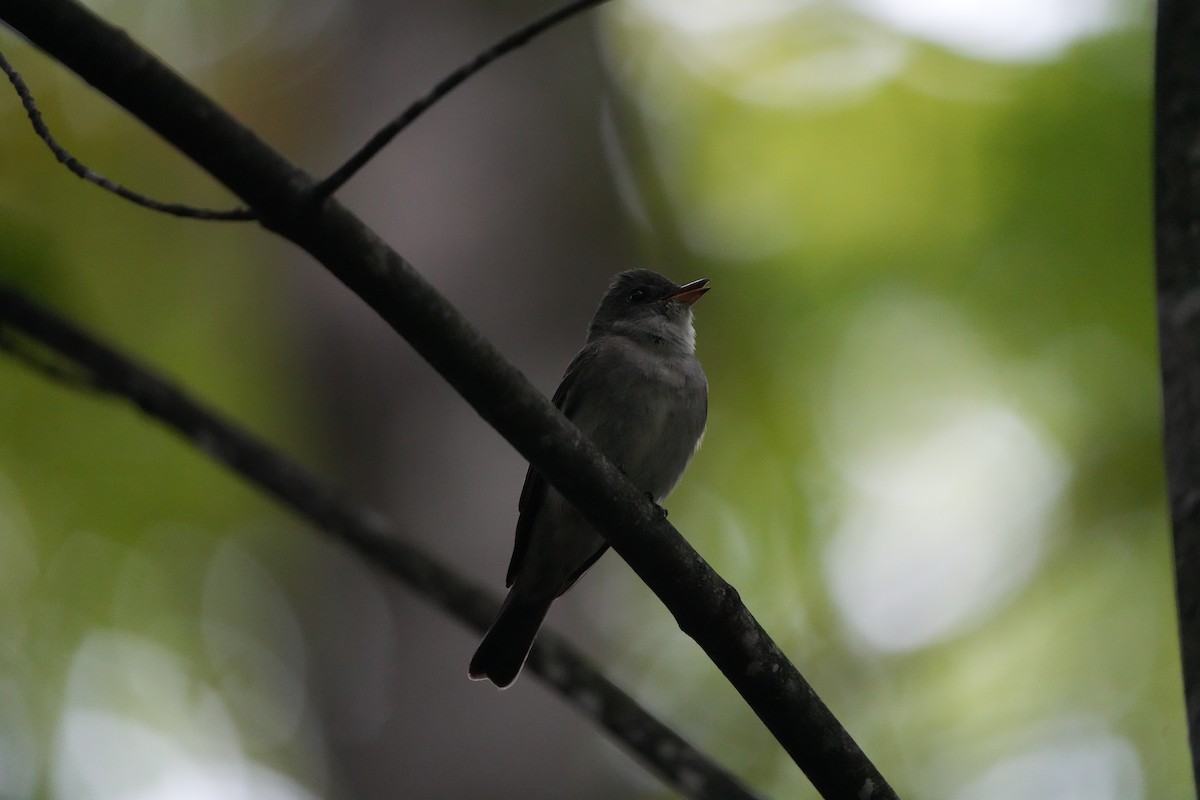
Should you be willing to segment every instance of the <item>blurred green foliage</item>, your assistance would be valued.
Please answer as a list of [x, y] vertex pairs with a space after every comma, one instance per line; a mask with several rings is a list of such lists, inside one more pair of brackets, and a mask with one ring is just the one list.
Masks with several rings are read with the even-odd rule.
[[[631, 162], [647, 248], [679, 278], [710, 276], [716, 289], [698, 309], [699, 350], [711, 380], [712, 410], [705, 444], [672, 503], [672, 519], [735, 586], [904, 797], [1192, 797], [1175, 640], [1171, 562], [1161, 462], [1150, 220], [1150, 30], [1137, 24], [1076, 42], [1051, 59], [991, 63], [895, 36], [822, 5], [720, 33], [672, 20], [648, 1], [610, 11], [605, 28], [610, 62], [624, 94], [619, 115]], [[716, 752], [737, 741], [736, 759], [775, 796], [808, 797], [811, 792], [707, 665], [686, 680], [653, 653], [672, 632], [659, 627], [616, 649], [648, 694], [672, 697], [673, 713], [693, 720]], [[896, 548], [901, 568], [860, 551], [873, 544]], [[830, 73], [827, 62], [856, 48], [860, 56]]]
[[[670, 505], [672, 520], [734, 585], [903, 796], [937, 798], [1192, 798], [1181, 703], [1160, 448], [1150, 224], [1150, 30], [1128, 23], [1032, 62], [985, 61], [908, 38], [839, 5], [803, 5], [763, 23], [685, 31], [648, 12], [649, 1], [610, 7], [599, 25], [613, 83], [610, 120], [628, 169], [625, 193], [649, 263], [678, 279], [712, 277], [715, 289], [697, 309], [700, 351], [712, 384], [708, 439]], [[277, 769], [254, 785], [304, 796], [288, 779], [320, 784], [318, 746], [295, 718], [304, 681], [287, 601], [231, 534], [280, 543], [280, 511], [121, 403], [87, 401], [0, 358], [0, 732], [0, 796], [87, 796], [87, 764], [62, 765], [72, 731], [103, 730], [92, 717], [66, 719], [72, 707], [171, 732], [171, 747], [141, 733], [146, 759], [250, 759]], [[125, 346], [271, 441], [312, 458], [311, 410], [294, 389], [291, 322], [280, 308], [278, 251], [255, 228], [154, 219], [57, 169], [11, 101], [0, 107], [0, 276]], [[641, 613], [652, 598], [629, 577], [630, 602], [611, 648], [622, 682], [771, 797], [812, 797], [811, 789], [716, 672], [662, 615]], [[82, 160], [161, 198], [226, 205], [178, 156], [36, 53], [4, 42], [56, 131], [70, 138]], [[254, 43], [269, 4], [180, 4], [144, 31], [209, 82], [222, 82], [211, 50], [232, 29], [247, 60], [283, 72]], [[223, 102], [262, 107], [255, 88], [227, 81]], [[214, 730], [241, 747], [218, 748]]]
[[[138, 791], [139, 782], [173, 769], [181, 784], [159, 783], [158, 792], [185, 792], [188, 769], [219, 753], [224, 768], [242, 758], [237, 741], [253, 749], [260, 710], [229, 692], [230, 680], [248, 687], [270, 708], [286, 683], [268, 672], [253, 641], [276, 634], [250, 611], [215, 638], [211, 595], [231, 540], [279, 541], [282, 513], [197, 451], [119, 400], [90, 397], [54, 384], [10, 358], [2, 358], [0, 370], [0, 690], [7, 699], [0, 715], [0, 797], [76, 797]], [[154, 216], [79, 180], [60, 167], [32, 132], [13, 92], [0, 107], [0, 280], [53, 307], [186, 386], [222, 411], [299, 454], [312, 453], [304, 430], [305, 405], [282, 396], [290, 371], [284, 343], [288, 334], [271, 292], [274, 251], [250, 225], [204, 225]], [[220, 205], [232, 202], [177, 154], [60, 67], [8, 36], [0, 43], [29, 83], [52, 130], [88, 165], [154, 196]], [[256, 752], [260, 760], [304, 775], [307, 745], [297, 741]], [[119, 757], [132, 766], [128, 775], [114, 774]]]

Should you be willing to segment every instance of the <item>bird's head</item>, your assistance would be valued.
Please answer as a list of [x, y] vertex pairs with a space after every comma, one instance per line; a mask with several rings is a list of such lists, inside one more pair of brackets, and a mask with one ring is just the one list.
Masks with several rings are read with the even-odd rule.
[[702, 279], [680, 286], [658, 273], [643, 268], [621, 272], [614, 277], [589, 326], [589, 340], [606, 335], [624, 336], [644, 344], [661, 345], [694, 353], [695, 336], [692, 322], [691, 306], [710, 288], [708, 279]]

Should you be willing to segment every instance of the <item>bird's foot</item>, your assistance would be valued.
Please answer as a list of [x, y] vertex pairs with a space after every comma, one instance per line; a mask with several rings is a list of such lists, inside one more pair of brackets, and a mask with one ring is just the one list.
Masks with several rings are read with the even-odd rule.
[[653, 494], [647, 491], [645, 495], [654, 505], [661, 519], [665, 521], [668, 517], [668, 511], [662, 506], [658, 504]]

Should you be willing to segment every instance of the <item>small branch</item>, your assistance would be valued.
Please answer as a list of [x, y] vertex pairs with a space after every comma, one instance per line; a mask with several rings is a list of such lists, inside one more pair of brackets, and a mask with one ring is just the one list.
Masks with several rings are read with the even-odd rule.
[[[43, 375], [74, 388], [94, 389], [127, 401], [310, 522], [318, 530], [347, 545], [445, 611], [479, 632], [485, 631], [499, 608], [499, 598], [467, 581], [414, 546], [405, 542], [382, 515], [347, 501], [338, 492], [249, 433], [192, 399], [187, 393], [77, 327], [12, 290], [0, 287], [0, 347]], [[689, 797], [752, 800], [753, 794], [735, 778], [654, 717], [590, 665], [568, 642], [553, 633], [543, 632], [529, 662], [530, 669], [584, 714], [599, 721], [619, 743], [661, 777], [669, 786]]]
[[1196, 157], [1196, 142], [1200, 140], [1200, 6], [1190, 0], [1161, 0], [1158, 6], [1155, 93], [1155, 161], [1156, 273], [1165, 455], [1174, 545], [1175, 575], [1182, 673], [1194, 782], [1200, 788], [1200, 436], [1200, 280], [1200, 164]]
[[[381, 129], [338, 169], [317, 184], [314, 191], [314, 199], [319, 201], [335, 193], [390, 142], [434, 105], [470, 78], [503, 56], [519, 48], [547, 30], [582, 12], [602, 3], [607, 0], [573, 0], [505, 37], [449, 74]], [[160, 201], [125, 187], [92, 170], [74, 156], [53, 137], [22, 77], [0, 52], [0, 68], [9, 79], [20, 98], [35, 131], [59, 161], [77, 176], [140, 206], [174, 216], [211, 221], [249, 221], [255, 219], [255, 211], [245, 207], [224, 210], [210, 209]]]
[[8, 78], [17, 93], [37, 135], [47, 145], [58, 161], [79, 177], [129, 201], [152, 210], [180, 217], [214, 221], [246, 221], [254, 219], [254, 212], [245, 207], [227, 210], [216, 210], [160, 201], [127, 188], [95, 172], [77, 159], [53, 137], [38, 108], [30, 90], [19, 73], [13, 68], [4, 55], [0, 52], [0, 69]]
[[372, 136], [355, 154], [329, 176], [318, 183], [316, 190], [317, 197], [323, 199], [333, 194], [347, 182], [372, 158], [376, 155], [394, 138], [437, 102], [471, 77], [506, 54], [521, 47], [535, 37], [575, 15], [602, 3], [607, 0], [573, 0], [502, 39], [442, 79], [423, 96], [411, 104], [398, 116]]
[[80, 370], [72, 364], [65, 364], [52, 353], [43, 352], [23, 341], [4, 328], [0, 320], [0, 350], [33, 371], [40, 373], [47, 378], [79, 390], [97, 390], [91, 374]]
[[739, 598], [737, 591], [718, 575], [659, 512], [529, 381], [405, 260], [332, 197], [313, 204], [315, 181], [126, 35], [72, 0], [0, 0], [0, 18], [119, 103], [241, 197], [257, 214], [264, 225], [309, 252], [389, 323], [479, 414], [539, 470], [605, 537], [717, 666], [827, 800], [883, 800], [896, 797], [891, 787]]

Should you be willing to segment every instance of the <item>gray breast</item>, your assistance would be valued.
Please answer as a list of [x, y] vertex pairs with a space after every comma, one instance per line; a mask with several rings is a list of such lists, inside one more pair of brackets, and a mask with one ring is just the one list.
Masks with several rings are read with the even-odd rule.
[[604, 397], [604, 402], [581, 404], [574, 421], [630, 478], [635, 485], [660, 500], [671, 491], [694, 453], [705, 426], [707, 407], [707, 383], [698, 360], [691, 354], [655, 351], [622, 338], [609, 343], [598, 351], [593, 375], [604, 376], [604, 386], [587, 387], [589, 397]]

